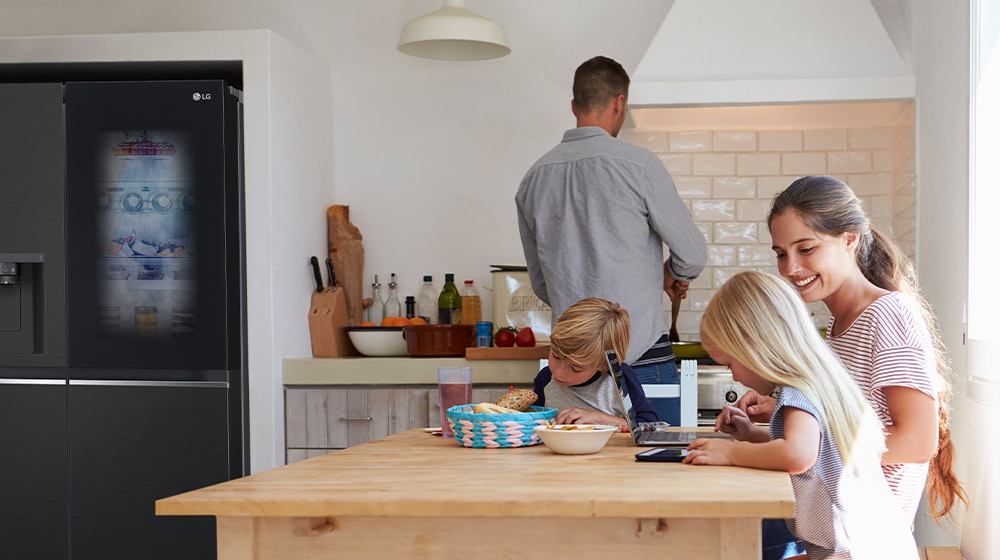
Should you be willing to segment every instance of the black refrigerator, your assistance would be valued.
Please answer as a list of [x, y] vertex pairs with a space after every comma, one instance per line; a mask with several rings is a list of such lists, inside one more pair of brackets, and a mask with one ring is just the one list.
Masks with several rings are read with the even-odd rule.
[[216, 558], [215, 521], [209, 517], [156, 517], [154, 500], [238, 477], [249, 472], [246, 351], [241, 92], [221, 80], [170, 80], [0, 84], [0, 116], [6, 124], [0, 134], [0, 186], [6, 201], [0, 205], [0, 446], [6, 458], [0, 464], [0, 558]]

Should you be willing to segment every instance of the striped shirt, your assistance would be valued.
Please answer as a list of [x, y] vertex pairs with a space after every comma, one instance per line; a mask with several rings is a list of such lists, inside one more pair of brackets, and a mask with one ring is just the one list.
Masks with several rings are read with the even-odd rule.
[[795, 519], [789, 526], [791, 531], [805, 542], [809, 559], [854, 560], [891, 558], [895, 560], [918, 559], [915, 543], [909, 529], [909, 522], [892, 496], [885, 479], [873, 460], [868, 467], [847, 469], [842, 461], [837, 443], [817, 409], [801, 392], [792, 387], [781, 387], [769, 428], [771, 440], [784, 439], [785, 407], [803, 410], [817, 419], [821, 431], [818, 458], [808, 471], [790, 476], [795, 498]]
[[[920, 313], [919, 304], [910, 296], [897, 292], [892, 292], [877, 299], [840, 335], [828, 337], [828, 342], [847, 368], [882, 421], [887, 426], [892, 424], [884, 393], [885, 387], [898, 386], [915, 389], [937, 399], [936, 364], [933, 342]], [[926, 481], [929, 463], [883, 464], [884, 475], [909, 520], [913, 521]], [[833, 334], [835, 321], [832, 317], [828, 326], [828, 332]]]

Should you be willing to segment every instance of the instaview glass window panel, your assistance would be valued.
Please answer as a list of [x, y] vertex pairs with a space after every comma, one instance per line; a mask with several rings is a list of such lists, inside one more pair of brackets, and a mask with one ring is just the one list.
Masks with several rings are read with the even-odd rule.
[[194, 337], [197, 319], [196, 253], [194, 162], [186, 132], [182, 130], [117, 130], [104, 132], [100, 137], [96, 151], [95, 211], [96, 215], [97, 294], [99, 309], [98, 339], [166, 339]]

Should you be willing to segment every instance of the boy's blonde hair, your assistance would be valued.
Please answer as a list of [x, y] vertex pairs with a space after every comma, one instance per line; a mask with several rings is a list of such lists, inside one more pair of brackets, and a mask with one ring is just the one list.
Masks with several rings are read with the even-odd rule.
[[854, 381], [827, 343], [821, 338], [801, 297], [781, 278], [755, 271], [746, 271], [735, 275], [722, 286], [707, 306], [701, 325], [702, 340], [707, 348], [720, 350], [768, 382], [776, 385], [794, 387], [819, 409], [821, 425], [831, 432], [838, 445], [843, 464], [861, 466], [874, 461], [877, 465], [885, 448], [885, 435], [880, 421]]
[[630, 319], [627, 311], [618, 304], [601, 298], [585, 298], [568, 307], [559, 317], [550, 336], [551, 350], [564, 360], [581, 367], [593, 368], [602, 371], [606, 369], [605, 350], [614, 350], [617, 354], [620, 362], [624, 362], [630, 339]]

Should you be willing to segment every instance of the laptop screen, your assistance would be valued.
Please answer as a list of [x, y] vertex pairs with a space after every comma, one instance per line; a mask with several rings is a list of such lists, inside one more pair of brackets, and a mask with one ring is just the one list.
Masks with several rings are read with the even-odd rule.
[[635, 440], [639, 434], [637, 416], [623, 378], [623, 373], [615, 350], [608, 350], [605, 352], [607, 361], [609, 368], [609, 372], [614, 381], [626, 414], [625, 418], [628, 424], [629, 430]]

